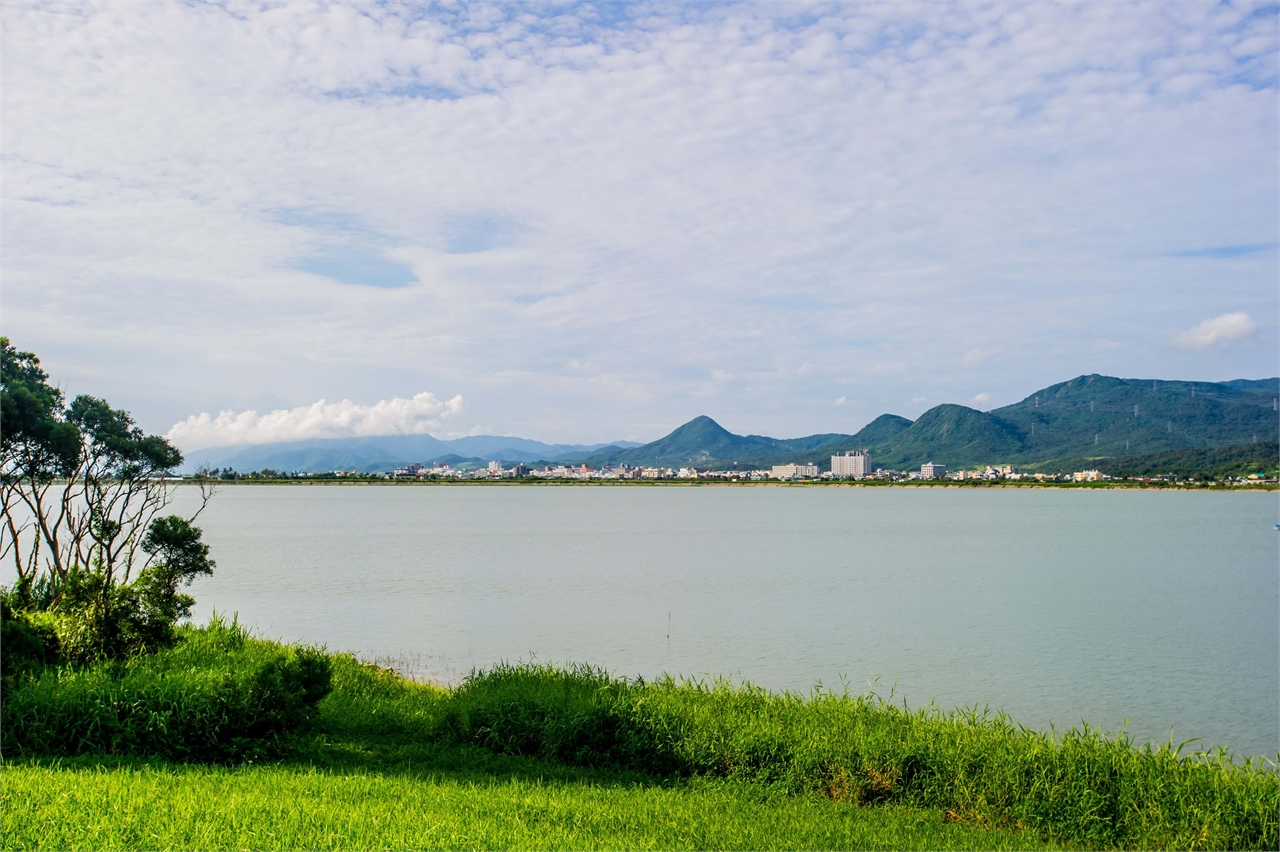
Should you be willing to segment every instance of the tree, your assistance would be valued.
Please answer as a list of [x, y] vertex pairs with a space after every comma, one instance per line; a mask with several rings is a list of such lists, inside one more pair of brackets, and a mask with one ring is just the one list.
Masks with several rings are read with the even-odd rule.
[[0, 558], [13, 558], [18, 578], [12, 593], [18, 609], [54, 611], [74, 619], [80, 632], [74, 644], [88, 655], [112, 655], [171, 639], [173, 623], [189, 614], [191, 600], [177, 589], [215, 566], [194, 522], [213, 495], [211, 476], [197, 474], [201, 503], [192, 517], [157, 516], [171, 501], [174, 484], [169, 475], [183, 461], [180, 452], [162, 437], [145, 434], [125, 411], [114, 409], [104, 400], [82, 394], [65, 407], [62, 391], [51, 385], [35, 354], [18, 350], [0, 336], [0, 510]]

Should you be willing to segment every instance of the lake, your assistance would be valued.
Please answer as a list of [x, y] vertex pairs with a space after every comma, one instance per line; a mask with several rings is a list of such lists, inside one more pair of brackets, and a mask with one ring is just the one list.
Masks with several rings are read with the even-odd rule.
[[[777, 689], [850, 688], [922, 705], [999, 707], [1025, 726], [1065, 728], [1085, 722], [1147, 740], [1200, 738], [1244, 754], [1275, 756], [1280, 749], [1280, 600], [1276, 494], [1034, 489], [702, 487], [304, 487], [234, 486], [222, 488], [200, 520], [219, 567], [193, 587], [201, 620], [217, 607], [270, 636], [387, 658], [447, 680], [498, 660], [586, 661], [625, 675], [727, 676]], [[179, 509], [192, 501], [192, 489], [179, 489]]]

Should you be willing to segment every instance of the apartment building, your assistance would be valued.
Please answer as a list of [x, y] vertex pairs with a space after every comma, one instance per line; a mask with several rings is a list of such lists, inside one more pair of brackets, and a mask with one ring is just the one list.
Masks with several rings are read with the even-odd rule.
[[857, 451], [848, 451], [841, 455], [835, 455], [831, 457], [831, 473], [834, 478], [843, 478], [862, 479], [872, 473], [871, 462], [871, 453], [865, 449]]

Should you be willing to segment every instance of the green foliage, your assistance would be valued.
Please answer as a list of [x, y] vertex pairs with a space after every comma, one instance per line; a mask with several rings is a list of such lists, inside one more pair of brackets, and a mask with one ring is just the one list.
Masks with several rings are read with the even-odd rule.
[[1169, 476], [1202, 480], [1220, 480], [1245, 477], [1254, 473], [1262, 473], [1274, 477], [1280, 469], [1280, 442], [1259, 442], [1207, 450], [1190, 449], [1112, 458], [1092, 458], [1082, 457], [1058, 460], [1037, 466], [1038, 470], [1053, 472], [1068, 472], [1094, 468], [1114, 477], [1150, 477]]
[[278, 752], [282, 735], [301, 728], [330, 689], [331, 663], [321, 651], [252, 639], [237, 624], [215, 619], [206, 629], [185, 628], [177, 645], [154, 654], [84, 666], [49, 667], [10, 681], [1, 710], [6, 756], [99, 754], [104, 755], [153, 755], [175, 760], [217, 761], [258, 759]]
[[[151, 652], [174, 644], [178, 622], [188, 617], [195, 600], [178, 589], [198, 576], [211, 574], [215, 564], [208, 557], [209, 546], [201, 541], [201, 531], [179, 516], [166, 516], [153, 521], [141, 546], [157, 560], [140, 572], [130, 583], [120, 583], [100, 571], [90, 571], [74, 565], [63, 578], [54, 573], [44, 576], [35, 584], [5, 595], [13, 612], [15, 625], [39, 624], [56, 635], [56, 642], [46, 644], [45, 660], [52, 649], [58, 661], [83, 664], [101, 660], [120, 659]], [[5, 667], [11, 653], [26, 660], [26, 644], [0, 648]]]
[[43, 480], [64, 474], [74, 466], [79, 456], [81, 444], [79, 430], [62, 416], [63, 396], [60, 390], [48, 384], [48, 377], [34, 353], [17, 351], [6, 337], [0, 337], [0, 424], [0, 448], [5, 459], [11, 460], [4, 473], [7, 478], [27, 476]]
[[0, 771], [6, 849], [256, 849], [260, 850], [347, 849], [411, 850], [430, 849], [784, 849], [1045, 849], [1054, 847], [1033, 834], [988, 830], [947, 821], [941, 813], [893, 807], [860, 809], [827, 800], [795, 797], [732, 782], [699, 782], [676, 785], [632, 784], [611, 781], [555, 780], [537, 773], [551, 768], [532, 764], [525, 773], [476, 776], [464, 771], [417, 771], [417, 765], [385, 772], [319, 771], [306, 766], [280, 765], [233, 768], [188, 766], [126, 766], [105, 771], [95, 767], [11, 765]]
[[0, 589], [0, 678], [6, 681], [33, 670], [56, 663], [60, 656], [60, 646], [55, 625], [47, 614], [21, 611], [13, 606], [15, 595]]
[[94, 458], [97, 475], [119, 480], [129, 480], [170, 470], [182, 463], [181, 453], [160, 436], [150, 436], [137, 427], [127, 411], [112, 409], [105, 400], [82, 395], [75, 398], [66, 411], [66, 420], [77, 427], [86, 440], [89, 454]]
[[1276, 848], [1280, 778], [1254, 764], [1235, 765], [1223, 755], [1185, 757], [1176, 748], [1137, 748], [1126, 739], [1109, 739], [1092, 730], [1071, 731], [1059, 738], [1018, 727], [1002, 716], [905, 710], [870, 697], [773, 695], [754, 687], [662, 680], [651, 683], [619, 681], [589, 667], [560, 670], [543, 666], [503, 666], [471, 676], [451, 697], [440, 728], [447, 735], [506, 753], [679, 776], [711, 776], [780, 785], [784, 789], [866, 804], [885, 802], [933, 808], [984, 824], [1025, 826], [1069, 841], [1099, 846], [1187, 848]]

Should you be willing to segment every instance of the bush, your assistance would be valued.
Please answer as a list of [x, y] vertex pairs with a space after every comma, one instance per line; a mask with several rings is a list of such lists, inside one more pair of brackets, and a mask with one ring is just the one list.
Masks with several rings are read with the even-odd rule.
[[54, 621], [42, 613], [17, 612], [12, 609], [8, 595], [0, 594], [0, 677], [8, 680], [57, 661], [60, 655], [60, 645]]
[[207, 628], [183, 628], [176, 647], [125, 661], [102, 661], [85, 667], [51, 667], [12, 682], [2, 707], [3, 743], [7, 756], [88, 754], [154, 756], [183, 761], [229, 761], [258, 759], [279, 751], [281, 736], [306, 724], [316, 703], [329, 693], [331, 678], [329, 657], [315, 649], [284, 646], [250, 637], [238, 626], [215, 618]]
[[949, 818], [980, 824], [1013, 824], [1092, 846], [1200, 848], [1277, 848], [1280, 777], [1256, 764], [1235, 765], [1225, 754], [1185, 756], [1176, 747], [1135, 747], [1129, 740], [1108, 738], [1093, 730], [1070, 731], [1059, 738], [1016, 726], [1003, 716], [961, 712], [909, 711], [868, 696], [771, 694], [761, 689], [724, 683], [622, 681], [596, 669], [506, 665], [471, 675], [449, 700], [440, 728], [445, 736], [504, 752], [662, 774], [738, 777], [857, 803], [888, 802], [941, 809]]

